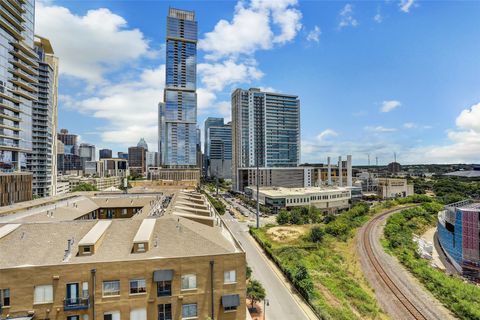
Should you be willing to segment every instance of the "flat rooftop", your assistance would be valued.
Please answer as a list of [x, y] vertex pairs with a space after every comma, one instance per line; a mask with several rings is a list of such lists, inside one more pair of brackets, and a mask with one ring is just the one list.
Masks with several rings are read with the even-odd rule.
[[[275, 187], [260, 187], [259, 191], [263, 194], [270, 197], [297, 196], [304, 196], [312, 194], [318, 194], [320, 193], [325, 194], [336, 193], [345, 191], [350, 192], [350, 189], [343, 187], [338, 187], [333, 186], [329, 187], [311, 187], [297, 188]], [[256, 191], [256, 187], [249, 186], [252, 190]]]
[[[18, 211], [9, 210], [8, 213], [0, 214], [0, 269], [69, 264], [160, 259], [227, 254], [243, 252], [243, 250], [221, 219], [212, 212], [210, 216], [192, 214], [178, 215], [176, 200], [181, 200], [183, 206], [192, 206], [199, 205], [199, 199], [203, 201], [201, 205], [210, 206], [204, 196], [193, 192], [191, 197], [186, 197], [185, 191], [162, 190], [156, 194], [115, 194], [109, 195], [96, 193], [75, 195], [70, 197], [53, 200], [47, 198], [42, 201], [36, 200], [18, 207]], [[121, 207], [125, 205], [142, 207], [141, 211], [131, 218], [108, 219], [76, 219], [106, 204]], [[88, 245], [96, 243], [95, 253], [88, 255], [79, 255], [79, 245]], [[132, 252], [133, 244], [149, 240], [148, 250], [144, 252]], [[197, 220], [210, 219], [214, 221], [213, 225], [207, 225]], [[192, 198], [191, 203], [185, 198]]]

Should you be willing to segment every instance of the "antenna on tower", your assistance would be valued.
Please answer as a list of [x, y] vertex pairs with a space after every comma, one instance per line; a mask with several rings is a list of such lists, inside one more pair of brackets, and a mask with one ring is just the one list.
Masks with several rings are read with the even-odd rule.
[[370, 154], [367, 154], [368, 158], [368, 166], [370, 166]]
[[378, 168], [378, 156], [375, 157], [376, 161], [376, 165]]
[[396, 152], [394, 152], [394, 162], [397, 162], [396, 157]]

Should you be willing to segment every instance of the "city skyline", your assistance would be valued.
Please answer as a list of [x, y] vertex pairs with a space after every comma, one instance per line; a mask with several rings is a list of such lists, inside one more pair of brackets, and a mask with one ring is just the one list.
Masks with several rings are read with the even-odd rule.
[[[198, 123], [211, 116], [230, 118], [230, 93], [237, 88], [259, 87], [268, 90], [298, 95], [301, 100], [302, 147], [301, 162], [324, 162], [328, 155], [352, 153], [356, 165], [367, 163], [367, 154], [385, 164], [393, 160], [394, 151], [400, 163], [419, 163], [478, 162], [474, 151], [480, 144], [478, 120], [480, 112], [477, 75], [480, 65], [474, 58], [478, 45], [474, 40], [479, 35], [473, 25], [478, 18], [477, 3], [444, 3], [434, 4], [414, 1], [411, 6], [397, 2], [379, 3], [328, 3], [281, 1], [275, 4], [259, 1], [238, 3], [234, 2], [210, 2], [200, 5], [193, 2], [151, 3], [136, 7], [127, 2], [89, 3], [53, 1], [39, 4], [37, 10], [37, 32], [50, 38], [62, 62], [60, 69], [59, 127], [66, 127], [80, 135], [81, 141], [123, 152], [141, 137], [145, 137], [151, 149], [156, 150], [156, 107], [163, 88], [165, 70], [164, 65], [165, 14], [170, 6], [194, 11], [199, 22], [198, 81]], [[57, 27], [60, 21], [70, 21], [69, 36], [89, 37], [99, 49], [88, 57], [78, 58], [83, 49], [72, 51]], [[262, 35], [256, 38], [246, 31], [243, 38], [231, 38], [234, 32], [255, 24]], [[126, 40], [130, 43], [129, 49], [112, 55]], [[101, 19], [107, 26], [99, 32], [91, 34]], [[285, 12], [290, 19], [278, 19]], [[52, 15], [59, 19], [45, 19]], [[131, 108], [132, 103], [142, 104]], [[412, 87], [412, 79], [418, 83]]]

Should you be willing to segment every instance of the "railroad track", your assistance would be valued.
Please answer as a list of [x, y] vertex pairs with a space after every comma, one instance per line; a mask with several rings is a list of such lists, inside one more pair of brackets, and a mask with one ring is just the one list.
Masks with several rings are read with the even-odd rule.
[[386, 272], [378, 260], [373, 251], [372, 244], [370, 237], [371, 231], [376, 222], [387, 215], [391, 214], [394, 212], [410, 208], [417, 206], [418, 205], [412, 205], [399, 209], [395, 209], [387, 211], [375, 217], [368, 222], [364, 230], [363, 237], [363, 244], [367, 253], [368, 259], [383, 282], [386, 286], [404, 307], [411, 316], [415, 319], [422, 320], [426, 320], [428, 319], [412, 302], [402, 291], [395, 283]]

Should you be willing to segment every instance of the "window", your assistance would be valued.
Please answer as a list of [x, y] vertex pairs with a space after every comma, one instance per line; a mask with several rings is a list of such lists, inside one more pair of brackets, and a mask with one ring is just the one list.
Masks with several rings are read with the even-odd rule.
[[237, 306], [230, 306], [228, 307], [224, 307], [224, 311], [232, 311], [237, 310]]
[[182, 290], [189, 289], [195, 289], [197, 288], [196, 279], [196, 274], [185, 274], [187, 275], [182, 275], [181, 280], [181, 288]]
[[104, 281], [103, 284], [103, 296], [105, 297], [112, 296], [116, 296], [120, 295], [120, 281], [118, 280], [114, 280], [116, 281]]
[[75, 315], [71, 316], [67, 316], [67, 320], [80, 320], [80, 317], [78, 315]]
[[137, 308], [139, 309], [135, 309], [131, 310], [130, 315], [130, 320], [147, 320], [147, 315], [146, 308]]
[[0, 307], [5, 306], [3, 307], [10, 306], [10, 289], [6, 288], [8, 289], [0, 289]]
[[159, 304], [158, 307], [158, 320], [172, 320], [172, 311], [171, 304]]
[[90, 253], [91, 252], [90, 247], [91, 246], [84, 246], [83, 248], [83, 252], [86, 253]]
[[114, 311], [112, 312], [108, 312], [104, 313], [104, 320], [120, 320], [120, 312], [118, 311]]
[[225, 271], [224, 274], [224, 283], [235, 283], [236, 281], [236, 272], [235, 270], [231, 270], [229, 271]]
[[185, 319], [197, 317], [197, 304], [195, 303], [193, 304], [183, 304], [182, 307], [182, 319]]
[[53, 289], [52, 285], [42, 285], [38, 286], [34, 286], [34, 304], [52, 303], [53, 301]]
[[158, 297], [163, 296], [171, 296], [171, 281], [158, 281], [157, 284], [157, 295]]
[[130, 294], [139, 294], [146, 293], [146, 283], [145, 279], [133, 279], [135, 280], [130, 280]]
[[83, 298], [87, 298], [89, 296], [88, 287], [88, 282], [83, 282], [82, 285], [82, 292]]
[[137, 246], [137, 252], [144, 252], [145, 250], [145, 244], [143, 243], [138, 243]]
[[122, 210], [122, 215], [127, 215], [127, 210], [128, 209], [124, 208]]

